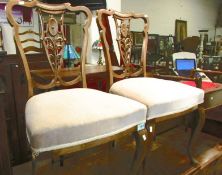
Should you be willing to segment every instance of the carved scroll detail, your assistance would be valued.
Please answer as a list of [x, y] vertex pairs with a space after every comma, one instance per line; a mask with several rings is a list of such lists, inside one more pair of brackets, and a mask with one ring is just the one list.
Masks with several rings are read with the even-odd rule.
[[63, 52], [63, 48], [65, 44], [66, 40], [65, 35], [64, 37], [64, 32], [63, 27], [64, 29], [64, 22], [63, 24], [64, 18], [63, 12], [60, 16], [59, 20], [53, 15], [52, 14], [48, 16], [45, 17], [43, 14], [45, 14], [41, 11], [39, 11], [40, 17], [41, 26], [42, 34], [41, 39], [43, 42], [44, 47], [50, 64], [52, 69], [54, 73], [58, 72], [61, 68], [63, 64], [63, 55], [62, 57]]
[[132, 66], [130, 61], [131, 57], [131, 52], [133, 43], [132, 36], [130, 30], [130, 19], [119, 19], [115, 16], [114, 15], [115, 25], [116, 23], [117, 38], [117, 42], [119, 47], [121, 58], [123, 62], [123, 66], [125, 70], [126, 75], [127, 74], [131, 72], [132, 72]]

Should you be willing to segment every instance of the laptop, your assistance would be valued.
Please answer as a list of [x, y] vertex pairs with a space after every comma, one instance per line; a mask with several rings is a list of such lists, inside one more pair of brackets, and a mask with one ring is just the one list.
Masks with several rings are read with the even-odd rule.
[[193, 69], [196, 69], [196, 61], [195, 59], [191, 59], [181, 58], [183, 59], [179, 58], [181, 59], [175, 59], [175, 64], [176, 72], [177, 72], [179, 76], [184, 76], [189, 77], [191, 73], [192, 68]]

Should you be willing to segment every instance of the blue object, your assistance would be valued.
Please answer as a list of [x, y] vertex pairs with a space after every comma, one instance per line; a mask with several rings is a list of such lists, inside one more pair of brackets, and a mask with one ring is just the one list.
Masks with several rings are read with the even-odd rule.
[[79, 62], [80, 56], [75, 49], [71, 44], [66, 44], [64, 48], [63, 54], [63, 58], [65, 63], [65, 67], [73, 67], [75, 63], [75, 62]]
[[191, 70], [196, 68], [196, 63], [195, 59], [176, 59], [175, 62], [176, 66], [176, 70]]

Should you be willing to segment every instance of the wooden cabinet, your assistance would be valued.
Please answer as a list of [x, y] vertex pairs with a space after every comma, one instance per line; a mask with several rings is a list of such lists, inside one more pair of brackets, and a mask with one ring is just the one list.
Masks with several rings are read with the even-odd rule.
[[8, 143], [7, 130], [5, 117], [5, 113], [3, 105], [4, 97], [5, 93], [3, 89], [0, 88], [0, 175], [11, 175], [12, 173], [10, 162], [10, 158], [9, 151]]
[[[31, 159], [31, 154], [26, 136], [24, 111], [25, 107], [25, 104], [27, 100], [27, 85], [25, 76], [22, 64], [21, 65], [20, 59], [18, 55], [0, 55], [0, 86], [6, 92], [4, 96], [4, 105], [6, 113], [7, 132], [8, 136], [10, 153], [10, 158], [13, 165], [20, 164], [27, 161]], [[91, 73], [87, 75], [87, 79], [88, 87], [105, 91], [105, 80], [106, 76], [104, 71], [100, 71], [99, 73]], [[32, 68], [48, 68], [48, 63], [45, 59], [44, 55], [38, 54], [30, 54], [28, 57], [29, 63]]]
[[27, 93], [26, 83], [23, 70], [21, 65], [19, 62], [18, 56], [14, 55], [0, 55], [0, 73], [1, 85], [5, 92], [4, 99], [4, 104], [6, 119], [8, 139], [9, 140], [10, 158], [13, 165], [17, 165], [30, 159], [30, 153], [29, 148], [27, 142], [25, 130], [24, 111], [25, 103], [27, 99]]

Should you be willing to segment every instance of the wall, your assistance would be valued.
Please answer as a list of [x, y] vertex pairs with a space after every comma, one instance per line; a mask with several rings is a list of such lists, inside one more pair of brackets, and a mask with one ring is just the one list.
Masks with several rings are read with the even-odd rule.
[[[150, 33], [155, 33], [163, 35], [167, 35], [171, 34], [174, 35], [175, 31], [175, 20], [178, 19], [187, 21], [188, 31], [188, 36], [192, 36], [195, 35], [199, 36], [198, 30], [203, 29], [209, 29], [209, 38], [213, 38], [214, 34], [215, 28], [214, 28], [218, 11], [219, 4], [222, 0], [167, 0], [169, 1], [163, 0], [141, 0], [137, 1], [127, 0], [121, 0], [122, 4], [121, 4], [123, 12], [137, 12], [144, 13], [148, 15], [150, 20]], [[219, 28], [217, 34], [222, 34]]]
[[[130, 0], [107, 0], [107, 8], [116, 9], [114, 10], [125, 12], [135, 12], [144, 13], [148, 15], [150, 20], [150, 33], [156, 33], [162, 35], [167, 35], [171, 34], [174, 35], [175, 31], [175, 20], [178, 19], [187, 21], [187, 27], [188, 36], [199, 36], [198, 30], [205, 29], [209, 30], [208, 34], [210, 39], [214, 40], [215, 29], [215, 25], [218, 12], [219, 5], [221, 2], [221, 0], [167, 0], [169, 1], [163, 0], [140, 0], [136, 1]], [[94, 14], [91, 31], [93, 32], [91, 37], [92, 41], [96, 40], [99, 36], [97, 26], [95, 22], [95, 14]], [[91, 63], [96, 64], [96, 62], [98, 55], [97, 51], [92, 51], [89, 58], [88, 62]], [[140, 30], [141, 28], [140, 23], [136, 26], [132, 26], [133, 30]], [[222, 35], [222, 28], [217, 28], [216, 33], [218, 35]]]
[[[199, 37], [198, 29], [209, 29], [209, 37], [212, 38], [214, 37], [214, 28], [216, 20], [218, 7], [222, 0], [172, 0], [168, 1], [164, 0], [140, 0], [136, 1], [130, 0], [107, 0], [107, 8], [114, 9], [118, 11], [129, 12], [136, 12], [145, 13], [149, 16], [150, 20], [150, 33], [157, 33], [163, 35], [174, 34], [175, 28], [175, 19], [187, 20], [188, 24], [188, 36], [198, 35]], [[90, 31], [91, 32], [89, 45], [91, 45], [95, 40], [99, 39], [99, 35], [98, 30], [95, 19], [97, 14], [93, 11], [93, 16], [92, 25]], [[96, 64], [98, 57], [99, 52], [90, 48], [87, 62], [89, 63]], [[39, 20], [35, 19], [34, 30], [38, 31], [38, 21]], [[222, 28], [217, 28], [217, 35], [222, 35]], [[137, 29], [135, 26], [135, 30]]]

